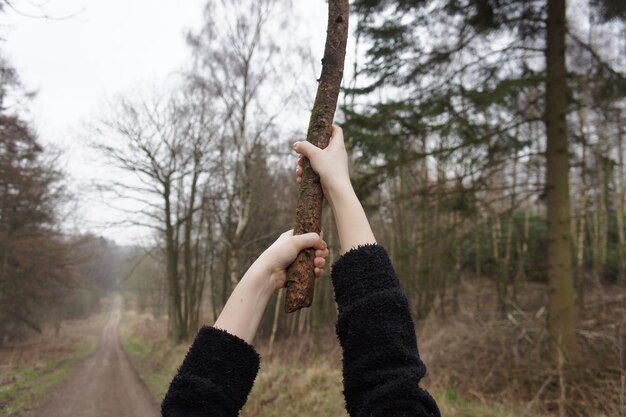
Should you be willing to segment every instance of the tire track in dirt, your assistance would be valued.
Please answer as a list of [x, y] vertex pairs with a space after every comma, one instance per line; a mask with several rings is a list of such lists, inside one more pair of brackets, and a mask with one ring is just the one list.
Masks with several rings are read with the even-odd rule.
[[121, 315], [121, 298], [118, 294], [114, 300], [109, 318], [101, 333], [100, 347], [97, 352], [84, 360], [67, 380], [54, 390], [34, 416], [38, 417], [157, 417], [161, 414], [157, 403], [137, 374], [121, 345], [119, 337], [119, 326]]

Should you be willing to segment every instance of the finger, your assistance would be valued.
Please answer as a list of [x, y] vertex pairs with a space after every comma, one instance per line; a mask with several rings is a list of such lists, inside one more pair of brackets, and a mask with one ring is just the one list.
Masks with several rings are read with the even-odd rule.
[[320, 236], [320, 241], [318, 242], [317, 243], [314, 247], [316, 250], [322, 250], [326, 248], [326, 244], [325, 241], [322, 240]]
[[328, 246], [326, 242], [327, 241], [322, 240], [319, 245], [314, 248], [317, 249], [323, 250], [327, 248]]
[[301, 155], [300, 154], [298, 161], [298, 165], [302, 166], [304, 162], [304, 157]]
[[321, 258], [327, 258], [329, 254], [329, 250], [325, 248], [326, 249], [320, 249], [316, 250], [315, 255], [316, 257]]
[[314, 232], [298, 235], [293, 237], [295, 244], [299, 251], [308, 248], [317, 247], [322, 240], [318, 234]]
[[336, 125], [333, 125], [332, 130], [332, 134], [330, 139], [329, 146], [345, 146], [344, 143], [344, 139], [343, 132], [342, 128]]
[[287, 238], [293, 236], [293, 229], [289, 229], [291, 230], [286, 231], [281, 234], [279, 238]]
[[320, 277], [322, 276], [324, 272], [322, 268], [316, 268], [318, 267], [314, 268], [314, 270], [316, 277]]
[[314, 264], [316, 267], [323, 268], [325, 265], [326, 261], [324, 258], [320, 257], [321, 258], [315, 258], [314, 260]]
[[313, 247], [317, 250], [323, 250], [327, 248], [328, 247], [326, 241], [323, 240], [323, 231], [321, 231], [320, 234], [320, 241]]
[[298, 166], [296, 169], [296, 173], [297, 177], [301, 177], [303, 173], [303, 169], [302, 166]]
[[307, 141], [302, 141], [294, 143], [293, 147], [295, 151], [301, 154], [305, 157], [310, 158], [316, 155], [321, 149]]
[[299, 184], [301, 183], [302, 179], [301, 177], [297, 177], [296, 179], [296, 183]]

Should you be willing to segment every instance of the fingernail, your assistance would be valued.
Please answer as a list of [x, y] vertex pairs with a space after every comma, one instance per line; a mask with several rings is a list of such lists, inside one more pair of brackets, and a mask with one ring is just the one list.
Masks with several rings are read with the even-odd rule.
[[296, 148], [298, 144], [298, 142], [294, 142], [293, 147], [294, 148]]

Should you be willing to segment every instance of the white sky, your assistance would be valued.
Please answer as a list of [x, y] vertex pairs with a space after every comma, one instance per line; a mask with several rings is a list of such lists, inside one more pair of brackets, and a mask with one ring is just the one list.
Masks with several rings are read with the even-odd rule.
[[[88, 229], [124, 244], [137, 243], [142, 232], [128, 228], [101, 229], [96, 225], [104, 220], [114, 221], [123, 217], [121, 213], [115, 213], [94, 201], [82, 188], [92, 179], [106, 174], [105, 170], [89, 157], [80, 133], [83, 125], [98, 114], [104, 101], [140, 85], [149, 85], [162, 83], [189, 59], [189, 50], [184, 41], [184, 32], [200, 26], [205, 0], [48, 0], [41, 10], [33, 5], [41, 0], [23, 0], [15, 2], [18, 11], [7, 8], [0, 18], [2, 28], [0, 49], [16, 69], [26, 87], [37, 91], [37, 96], [29, 107], [31, 111], [29, 117], [35, 125], [42, 142], [62, 148], [65, 152], [68, 172], [73, 180], [74, 193], [79, 199], [79, 208], [73, 216], [74, 225], [84, 231]], [[299, 14], [306, 17], [300, 30], [312, 30], [311, 39], [314, 56], [321, 58], [325, 33], [318, 30], [326, 25], [326, 1], [299, 0], [293, 2]], [[44, 12], [54, 19], [26, 17], [22, 14], [41, 16]], [[309, 120], [302, 120], [304, 129]]]

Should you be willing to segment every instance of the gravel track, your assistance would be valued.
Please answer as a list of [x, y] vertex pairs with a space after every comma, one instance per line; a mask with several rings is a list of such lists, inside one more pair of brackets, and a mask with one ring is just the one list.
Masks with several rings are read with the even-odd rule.
[[121, 315], [121, 297], [116, 295], [109, 318], [101, 332], [99, 350], [84, 360], [67, 380], [55, 389], [39, 410], [35, 413], [36, 417], [157, 417], [161, 414], [158, 405], [149, 391], [137, 374], [121, 345], [119, 337], [119, 326]]

